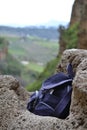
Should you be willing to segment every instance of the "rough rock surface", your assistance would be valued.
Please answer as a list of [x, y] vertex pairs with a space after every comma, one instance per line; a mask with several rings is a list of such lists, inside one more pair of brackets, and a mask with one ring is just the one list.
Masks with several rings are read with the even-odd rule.
[[71, 18], [70, 23], [70, 25], [75, 24], [73, 23], [79, 22], [80, 26], [79, 24], [79, 28], [78, 43], [78, 48], [83, 49], [87, 49], [87, 0], [75, 0], [72, 10]]
[[[80, 49], [87, 49], [87, 0], [74, 0], [74, 3], [72, 9], [71, 17], [69, 25], [69, 28], [71, 28], [73, 24], [79, 23], [77, 24], [79, 24], [78, 33], [78, 37], [77, 48]], [[60, 40], [59, 38], [60, 48], [59, 52], [61, 55], [66, 48], [67, 44], [66, 40], [64, 40], [63, 34], [62, 29], [63, 31], [63, 27], [59, 29], [62, 30], [58, 32], [60, 32]]]
[[71, 50], [65, 50], [63, 54], [60, 62], [57, 67], [57, 70], [58, 72], [62, 70], [62, 71], [66, 72], [66, 66], [70, 61], [72, 64], [74, 69], [75, 75], [75, 77], [73, 83], [73, 89], [71, 106], [70, 111], [70, 115], [64, 120], [52, 117], [44, 117], [35, 115], [26, 110], [26, 105], [29, 97], [31, 93], [29, 93], [24, 89], [20, 86], [19, 82], [13, 77], [4, 75], [3, 77], [1, 74], [0, 79], [0, 130], [87, 130], [87, 51], [85, 50], [79, 50], [73, 49]]

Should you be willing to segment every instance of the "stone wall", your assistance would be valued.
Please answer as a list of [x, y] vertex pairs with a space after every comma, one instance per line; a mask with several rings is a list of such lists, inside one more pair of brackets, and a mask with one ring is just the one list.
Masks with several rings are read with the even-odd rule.
[[66, 66], [70, 61], [72, 64], [74, 69], [75, 75], [75, 77], [73, 83], [73, 87], [72, 100], [70, 110], [70, 115], [64, 120], [52, 117], [44, 117], [35, 115], [29, 112], [26, 108], [27, 102], [28, 102], [28, 98], [31, 94], [21, 87], [19, 83], [14, 77], [5, 75], [3, 76], [2, 74], [0, 77], [0, 130], [87, 130], [87, 51], [85, 50], [79, 50], [73, 49], [71, 50], [65, 50], [63, 54], [60, 62], [57, 67], [57, 72], [62, 71], [66, 73]]

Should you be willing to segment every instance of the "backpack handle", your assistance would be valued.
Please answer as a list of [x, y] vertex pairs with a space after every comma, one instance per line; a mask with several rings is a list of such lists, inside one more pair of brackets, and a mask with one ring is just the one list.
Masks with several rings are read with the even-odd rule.
[[69, 76], [69, 77], [73, 79], [74, 75], [73, 68], [71, 63], [68, 64], [66, 70], [67, 68], [67, 72]]

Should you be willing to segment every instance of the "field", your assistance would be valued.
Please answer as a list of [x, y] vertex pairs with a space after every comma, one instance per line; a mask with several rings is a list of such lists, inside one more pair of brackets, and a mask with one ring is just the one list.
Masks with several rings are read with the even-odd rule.
[[35, 80], [42, 71], [43, 73], [43, 71], [45, 67], [48, 62], [56, 57], [58, 53], [58, 45], [57, 41], [53, 40], [42, 39], [37, 37], [31, 36], [24, 37], [14, 36], [8, 36], [6, 37], [5, 37], [9, 42], [8, 50], [9, 54], [13, 56], [15, 58], [22, 64], [24, 65], [24, 67], [21, 73], [21, 78], [26, 82], [28, 83], [26, 84], [29, 84], [35, 81]]
[[58, 45], [57, 41], [53, 41], [42, 39], [35, 37], [18, 37], [20, 38], [16, 37], [18, 38], [13, 39], [15, 38], [11, 39], [13, 38], [10, 39], [9, 37], [10, 42], [9, 47], [9, 53], [16, 57], [19, 61], [25, 61], [34, 62], [38, 64], [38, 63], [45, 64], [49, 61], [51, 60], [57, 55], [58, 51]]
[[25, 61], [29, 63], [26, 66], [30, 69], [40, 72], [42, 72], [44, 67], [48, 61], [49, 62], [51, 60], [55, 57], [56, 57], [56, 56], [58, 52], [58, 45], [57, 41], [48, 40], [35, 37], [12, 37], [14, 38], [7, 37], [7, 38], [9, 41], [9, 53], [15, 57], [19, 62]]

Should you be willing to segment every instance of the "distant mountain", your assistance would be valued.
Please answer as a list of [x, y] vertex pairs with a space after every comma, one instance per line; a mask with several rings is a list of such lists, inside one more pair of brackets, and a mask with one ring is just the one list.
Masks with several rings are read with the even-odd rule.
[[61, 22], [63, 21], [59, 22], [61, 21], [52, 20], [50, 21], [49, 21], [46, 23], [44, 23], [40, 25], [40, 24], [35, 26], [31, 26], [19, 27], [5, 26], [0, 26], [0, 35], [13, 35], [26, 36], [30, 36], [28, 35], [33, 36], [34, 36], [47, 39], [54, 40], [58, 40], [59, 34], [57, 30], [59, 29], [57, 28], [61, 25], [66, 26], [69, 24], [66, 22]]
[[4, 26], [0, 26], [0, 35], [12, 35], [25, 36], [23, 37], [28, 36], [33, 36], [42, 38], [50, 40], [58, 40], [58, 36], [59, 36], [57, 29], [59, 28], [55, 27], [52, 27], [48, 26], [50, 27], [41, 26], [37, 27], [39, 26], [35, 26], [23, 27], [14, 27]]

